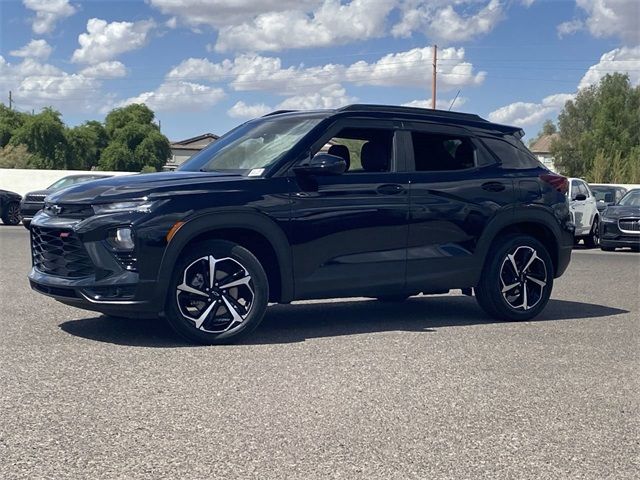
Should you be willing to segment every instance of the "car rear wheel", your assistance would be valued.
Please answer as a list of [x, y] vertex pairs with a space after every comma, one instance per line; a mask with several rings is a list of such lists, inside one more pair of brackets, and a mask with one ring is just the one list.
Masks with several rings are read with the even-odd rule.
[[495, 245], [489, 254], [480, 282], [475, 289], [476, 299], [481, 308], [492, 317], [503, 320], [515, 321], [528, 320], [539, 314], [545, 307], [549, 299], [553, 285], [554, 269], [550, 256], [545, 247], [533, 237], [522, 235], [509, 235]]
[[599, 218], [596, 216], [593, 221], [591, 228], [590, 233], [584, 240], [585, 246], [589, 248], [596, 248], [599, 246], [600, 242], [599, 229], [600, 231], [599, 222]]
[[266, 274], [258, 259], [248, 250], [234, 243], [221, 240], [202, 242], [187, 250], [178, 261], [170, 285], [165, 312], [168, 321], [175, 331], [191, 342], [206, 344], [221, 344], [234, 342], [247, 335], [257, 327], [263, 318], [268, 302], [268, 282]]
[[11, 225], [15, 225], [19, 224], [21, 220], [20, 209], [20, 204], [17, 202], [12, 202], [7, 205], [1, 217], [4, 224]]

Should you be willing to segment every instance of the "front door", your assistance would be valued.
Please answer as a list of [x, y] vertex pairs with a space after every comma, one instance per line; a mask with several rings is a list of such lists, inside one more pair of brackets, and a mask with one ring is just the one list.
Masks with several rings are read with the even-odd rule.
[[292, 177], [292, 200], [291, 233], [296, 298], [325, 298], [333, 296], [374, 296], [403, 292], [405, 282], [408, 200], [408, 173], [399, 171], [396, 139], [393, 122], [360, 120], [356, 121], [343, 120], [334, 125], [313, 147], [310, 155], [323, 151], [345, 158], [348, 168], [344, 174], [332, 176]]

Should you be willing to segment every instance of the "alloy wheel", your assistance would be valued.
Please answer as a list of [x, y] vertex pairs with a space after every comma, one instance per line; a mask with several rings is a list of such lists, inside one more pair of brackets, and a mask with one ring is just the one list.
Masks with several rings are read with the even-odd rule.
[[7, 213], [7, 220], [8, 218], [10, 224], [15, 225], [16, 225], [21, 222], [20, 208], [19, 204], [15, 203], [13, 203], [9, 205]]
[[525, 311], [535, 307], [542, 300], [547, 283], [547, 271], [545, 263], [534, 248], [529, 246], [519, 246], [505, 256], [500, 269], [501, 292], [504, 299], [511, 308]]
[[252, 278], [247, 269], [236, 260], [228, 257], [218, 259], [211, 255], [198, 258], [186, 267], [181, 276], [182, 280], [176, 289], [176, 298], [178, 309], [183, 316], [194, 323], [195, 328], [208, 333], [216, 333], [229, 332], [240, 328], [252, 309], [255, 295]]

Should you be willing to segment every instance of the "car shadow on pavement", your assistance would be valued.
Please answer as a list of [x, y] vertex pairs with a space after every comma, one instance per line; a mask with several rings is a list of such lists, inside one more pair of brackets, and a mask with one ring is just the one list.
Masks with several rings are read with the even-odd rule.
[[[261, 325], [241, 344], [248, 345], [290, 343], [302, 342], [308, 339], [392, 331], [431, 332], [438, 328], [481, 324], [500, 323], [486, 315], [476, 304], [473, 298], [462, 296], [436, 296], [432, 297], [414, 297], [402, 303], [385, 303], [373, 300], [352, 300], [275, 305], [269, 308]], [[179, 338], [163, 320], [124, 319], [102, 316], [69, 321], [59, 325], [62, 330], [72, 335], [97, 341], [130, 346], [165, 348], [192, 346]], [[612, 316], [627, 313], [627, 310], [594, 304], [552, 299], [545, 310], [531, 322], [578, 319]]]

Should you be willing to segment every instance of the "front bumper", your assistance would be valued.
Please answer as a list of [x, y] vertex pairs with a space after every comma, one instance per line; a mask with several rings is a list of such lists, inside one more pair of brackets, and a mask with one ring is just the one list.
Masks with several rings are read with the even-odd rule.
[[[163, 308], [163, 303], [157, 300], [157, 282], [153, 279], [143, 279], [136, 269], [127, 268], [127, 264], [123, 263], [102, 238], [93, 231], [86, 235], [79, 233], [82, 220], [53, 217], [40, 213], [33, 218], [31, 225], [31, 234], [33, 266], [28, 276], [32, 289], [68, 305], [112, 315], [122, 316], [153, 317], [158, 315]], [[43, 248], [42, 236], [46, 236], [47, 242]]]
[[32, 220], [35, 215], [42, 209], [44, 208], [44, 203], [40, 202], [28, 202], [22, 201], [20, 208], [21, 215], [23, 219], [28, 221]]
[[621, 248], [623, 247], [640, 248], [640, 233], [633, 233], [622, 231], [619, 227], [618, 220], [603, 220], [601, 223], [601, 230], [600, 245], [606, 248]]

